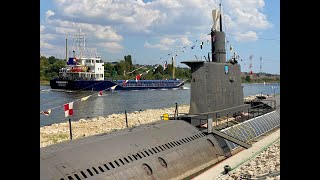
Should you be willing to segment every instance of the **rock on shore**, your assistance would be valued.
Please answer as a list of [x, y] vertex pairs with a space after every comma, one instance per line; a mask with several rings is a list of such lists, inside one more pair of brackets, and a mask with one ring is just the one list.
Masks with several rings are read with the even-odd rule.
[[263, 178], [267, 180], [279, 180], [281, 175], [277, 172], [280, 172], [280, 140], [269, 147], [254, 158], [247, 162], [228, 174], [218, 178], [216, 179], [223, 180], [228, 180], [249, 179], [259, 179]]

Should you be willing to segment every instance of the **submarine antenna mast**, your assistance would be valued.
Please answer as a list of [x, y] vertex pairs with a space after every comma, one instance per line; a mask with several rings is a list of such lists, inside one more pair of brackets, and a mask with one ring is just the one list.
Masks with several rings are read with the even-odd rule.
[[173, 55], [172, 60], [172, 78], [175, 79], [175, 62], [174, 64], [175, 59]]
[[220, 31], [222, 32], [223, 31], [222, 28], [222, 15], [221, 11], [222, 13], [221, 8], [221, 2], [219, 3], [220, 11], [220, 21], [219, 19], [220, 23]]

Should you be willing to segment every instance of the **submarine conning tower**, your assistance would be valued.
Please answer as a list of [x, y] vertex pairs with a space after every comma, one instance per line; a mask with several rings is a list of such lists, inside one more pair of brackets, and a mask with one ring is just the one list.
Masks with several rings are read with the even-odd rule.
[[[221, 16], [220, 11], [214, 10], [212, 12], [214, 25], [211, 30], [211, 61], [188, 61], [180, 62], [188, 65], [191, 69], [191, 88], [190, 107], [189, 114], [194, 114], [210, 112], [240, 106], [244, 104], [243, 95], [243, 88], [241, 84], [241, 74], [240, 65], [236, 61], [226, 62], [225, 34], [222, 30]], [[218, 24], [217, 22], [220, 18], [220, 31], [217, 30]]]

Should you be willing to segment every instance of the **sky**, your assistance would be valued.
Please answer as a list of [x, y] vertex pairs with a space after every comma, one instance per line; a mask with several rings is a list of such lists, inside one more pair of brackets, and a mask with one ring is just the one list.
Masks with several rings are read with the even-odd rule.
[[[86, 34], [86, 44], [88, 56], [97, 54], [104, 62], [120, 61], [126, 55], [131, 55], [134, 63], [148, 65], [163, 64], [166, 60], [170, 64], [174, 55], [177, 67], [187, 67], [181, 61], [198, 60], [205, 60], [212, 47], [208, 42], [210, 31], [213, 25], [212, 14], [212, 9], [219, 9], [219, 2], [222, 6], [222, 26], [227, 38], [226, 50], [228, 59], [235, 51], [238, 55], [242, 73], [250, 71], [249, 64], [253, 64], [251, 70], [255, 73], [260, 72], [260, 61], [262, 72], [280, 74], [280, 0], [274, 0], [147, 0], [48, 0], [40, 0], [40, 53], [46, 57], [53, 56], [64, 59], [66, 55], [65, 48], [66, 39], [68, 39], [68, 50], [72, 52], [75, 47], [75, 36], [80, 30]], [[203, 49], [199, 48], [203, 41]], [[231, 53], [230, 46], [233, 49]]]

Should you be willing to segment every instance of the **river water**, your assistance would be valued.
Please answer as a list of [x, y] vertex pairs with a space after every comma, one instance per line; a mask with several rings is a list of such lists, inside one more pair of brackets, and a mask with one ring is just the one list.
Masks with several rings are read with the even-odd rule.
[[[80, 119], [90, 118], [100, 116], [106, 116], [115, 113], [124, 113], [124, 111], [130, 112], [148, 109], [157, 109], [175, 106], [175, 102], [179, 105], [190, 103], [190, 84], [185, 84], [184, 89], [158, 90], [150, 90], [128, 91], [116, 91], [114, 92], [104, 91], [102, 96], [97, 96], [98, 93], [88, 91], [80, 92], [61, 91], [53, 90], [48, 86], [40, 85], [40, 112], [52, 108], [54, 108], [49, 116], [46, 116], [40, 113], [40, 127], [47, 125], [54, 124], [52, 123], [66, 122], [67, 120], [64, 116], [63, 104], [68, 103], [91, 94], [95, 94], [85, 101], [78, 101], [74, 102], [74, 115], [71, 117], [72, 121], [76, 121]], [[244, 97], [261, 93], [266, 94], [280, 93], [280, 83], [273, 83], [271, 84], [243, 84]]]

